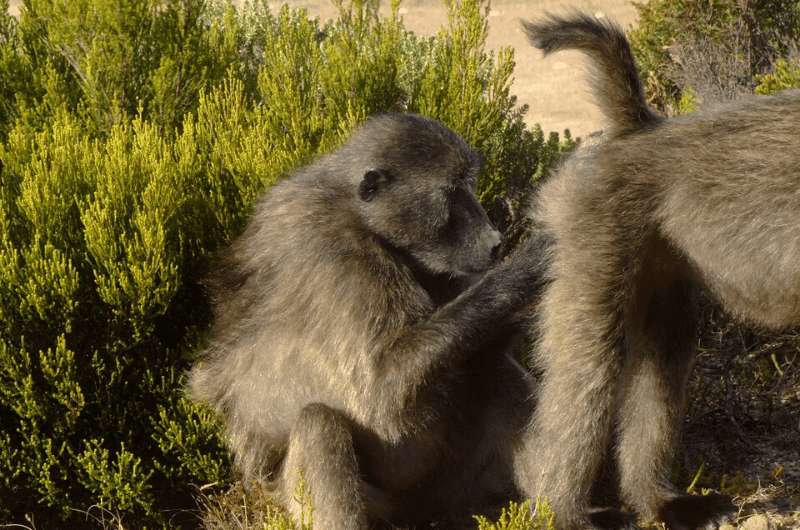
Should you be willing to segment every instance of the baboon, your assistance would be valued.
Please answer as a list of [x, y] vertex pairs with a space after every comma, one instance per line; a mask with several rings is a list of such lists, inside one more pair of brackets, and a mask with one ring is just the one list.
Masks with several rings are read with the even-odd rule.
[[495, 265], [501, 235], [491, 224], [472, 190], [480, 167], [478, 156], [460, 137], [436, 121], [414, 115], [398, 114], [371, 118], [344, 145], [271, 188], [258, 203], [248, 228], [221, 256], [207, 283], [216, 309], [209, 347], [190, 373], [191, 396], [211, 404], [223, 415], [235, 463], [246, 481], [257, 479], [274, 486], [279, 497], [296, 516], [300, 506], [293, 498], [301, 477], [311, 501], [315, 529], [362, 529], [389, 523], [415, 525], [434, 519], [454, 526], [514, 493], [513, 459], [530, 415], [531, 384], [526, 373], [509, 354], [510, 343], [538, 289], [543, 241], [532, 236], [515, 254]]
[[588, 54], [595, 72], [594, 93], [610, 124], [603, 143], [575, 153], [539, 190], [532, 215], [551, 241], [550, 264], [536, 319], [541, 333], [536, 356], [542, 372], [521, 485], [528, 495], [548, 498], [561, 528], [627, 526], [624, 516], [609, 525], [610, 510], [590, 512], [589, 491], [607, 450], [615, 456], [622, 501], [644, 518], [662, 520], [672, 529], [698, 528], [713, 524], [733, 507], [723, 496], [696, 497], [683, 495], [669, 482], [670, 466], [680, 431], [688, 377], [696, 354], [695, 296], [704, 285], [727, 310], [742, 320], [773, 330], [800, 323], [800, 90], [753, 98], [666, 120], [648, 108], [628, 42], [619, 26], [578, 13], [524, 24], [532, 43], [546, 53], [573, 48]]

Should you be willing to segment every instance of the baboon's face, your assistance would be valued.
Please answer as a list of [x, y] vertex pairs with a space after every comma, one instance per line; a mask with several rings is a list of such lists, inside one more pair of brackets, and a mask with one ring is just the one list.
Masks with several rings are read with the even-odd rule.
[[[496, 260], [502, 236], [492, 225], [474, 193], [475, 178], [478, 170], [477, 164], [456, 164], [424, 164], [399, 170], [392, 168], [376, 168], [368, 170], [361, 181], [358, 194], [368, 223], [373, 230], [394, 246], [406, 252], [430, 272], [464, 276], [484, 272]], [[471, 162], [478, 157], [469, 157]]]

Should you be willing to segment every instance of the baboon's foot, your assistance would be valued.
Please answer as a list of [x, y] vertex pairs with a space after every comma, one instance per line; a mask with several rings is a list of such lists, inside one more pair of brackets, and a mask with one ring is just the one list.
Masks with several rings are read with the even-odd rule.
[[705, 496], [683, 495], [668, 501], [659, 512], [659, 519], [663, 521], [669, 530], [714, 530], [729, 520], [734, 513], [735, 509], [730, 497], [718, 494], [710, 494]]
[[592, 510], [589, 515], [589, 519], [593, 528], [601, 530], [638, 530], [639, 527], [636, 525], [635, 518], [632, 514], [613, 508], [598, 508]]

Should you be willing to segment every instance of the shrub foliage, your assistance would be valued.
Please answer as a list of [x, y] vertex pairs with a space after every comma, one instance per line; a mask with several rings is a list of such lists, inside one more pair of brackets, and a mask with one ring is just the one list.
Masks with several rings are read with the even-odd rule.
[[396, 3], [387, 17], [378, 16], [377, 0], [339, 0], [339, 19], [323, 24], [297, 9], [270, 11], [265, 1], [236, 8], [203, 0], [25, 0], [18, 20], [7, 16], [7, 0], [0, 2], [0, 215], [0, 519], [20, 521], [29, 513], [38, 524], [59, 527], [84, 525], [90, 505], [134, 525], [177, 525], [181, 519], [175, 509], [190, 506], [193, 487], [227, 481], [231, 471], [214, 416], [183, 397], [183, 375], [209, 324], [209, 310], [198, 282], [210, 254], [240, 230], [256, 197], [275, 180], [321, 152], [335, 148], [355, 125], [377, 111], [414, 111], [444, 120], [484, 153], [487, 161], [477, 189], [486, 204], [526, 188], [566, 146], [537, 128], [527, 130], [509, 88], [514, 63], [511, 50], [484, 52], [487, 8], [480, 0], [449, 0], [449, 24], [434, 38], [421, 38], [405, 30]]
[[651, 0], [638, 3], [639, 25], [630, 35], [649, 99], [659, 108], [671, 113], [687, 107], [687, 99], [697, 98], [714, 101], [731, 99], [752, 91], [758, 83], [758, 76], [769, 73], [775, 64], [800, 47], [800, 0], [711, 0], [699, 2], [694, 0]]
[[793, 88], [800, 88], [800, 54], [796, 54], [786, 58], [782, 58], [777, 61], [772, 71], [766, 74], [760, 75], [756, 77], [758, 84], [755, 88], [755, 93], [765, 95], [773, 93], [781, 90]]

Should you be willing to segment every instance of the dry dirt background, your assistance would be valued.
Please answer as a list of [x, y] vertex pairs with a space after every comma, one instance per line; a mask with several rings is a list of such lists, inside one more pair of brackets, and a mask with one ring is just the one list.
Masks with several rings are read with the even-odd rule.
[[[520, 19], [540, 17], [547, 12], [556, 13], [575, 8], [612, 18], [627, 28], [636, 21], [636, 10], [629, 0], [575, 0], [566, 2], [553, 0], [492, 0], [489, 24], [488, 47], [493, 50], [507, 45], [514, 48], [517, 63], [512, 93], [517, 94], [519, 104], [528, 104], [530, 108], [526, 121], [530, 124], [540, 123], [546, 131], [568, 129], [575, 135], [584, 136], [602, 127], [601, 114], [592, 104], [583, 72], [583, 57], [575, 52], [563, 52], [546, 59], [528, 44], [520, 27]], [[433, 35], [448, 20], [443, 0], [405, 0], [401, 5], [401, 14], [407, 28], [421, 35]], [[290, 6], [306, 8], [311, 15], [326, 19], [334, 17], [337, 11], [330, 0], [285, 0]], [[10, 0], [12, 14], [17, 14], [21, 0]], [[276, 7], [285, 2], [273, 2]]]

